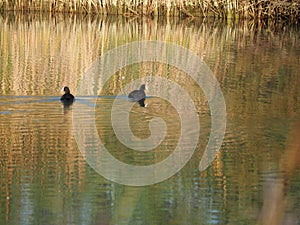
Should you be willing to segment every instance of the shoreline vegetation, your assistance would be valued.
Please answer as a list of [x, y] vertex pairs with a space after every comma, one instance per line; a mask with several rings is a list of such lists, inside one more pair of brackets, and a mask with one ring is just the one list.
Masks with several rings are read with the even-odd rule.
[[21, 12], [43, 12], [60, 13], [83, 14], [116, 15], [121, 15], [130, 17], [135, 16], [149, 16], [156, 17], [160, 16], [169, 17], [214, 17], [230, 19], [259, 19], [290, 20], [298, 22], [300, 17], [300, 0], [214, 0], [129, 0], [70, 0], [66, 1], [56, 0], [0, 0], [0, 12], [3, 13], [8, 11]]

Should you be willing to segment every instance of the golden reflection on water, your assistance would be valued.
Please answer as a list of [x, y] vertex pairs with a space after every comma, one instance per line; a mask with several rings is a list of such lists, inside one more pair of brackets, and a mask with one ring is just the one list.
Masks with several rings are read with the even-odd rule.
[[[135, 136], [141, 139], [148, 138], [151, 134], [149, 128], [149, 122], [154, 118], [159, 117], [163, 119], [167, 126], [167, 133], [162, 142], [156, 148], [151, 151], [144, 152], [138, 151], [133, 151], [119, 142], [118, 138], [114, 134], [114, 130], [111, 123], [111, 110], [107, 110], [112, 108], [113, 99], [107, 100], [104, 99], [98, 100], [98, 105], [96, 112], [96, 125], [100, 137], [107, 149], [117, 158], [124, 162], [131, 164], [144, 165], [148, 165], [156, 163], [166, 158], [176, 147], [181, 131], [180, 121], [178, 114], [172, 106], [159, 98], [150, 98], [146, 100], [148, 105], [147, 108], [142, 108], [136, 103], [130, 112], [129, 122], [131, 130]], [[104, 122], [106, 126], [103, 126]]]
[[[273, 178], [278, 171], [288, 129], [299, 113], [300, 80], [299, 73], [299, 31], [294, 27], [282, 29], [260, 25], [253, 27], [246, 22], [224, 24], [215, 21], [175, 20], [162, 21], [147, 19], [101, 18], [69, 16], [18, 15], [14, 16], [0, 16], [0, 94], [0, 126], [1, 198], [0, 221], [11, 221], [16, 224], [23, 222], [43, 224], [50, 220], [55, 224], [80, 222], [88, 224], [97, 224], [105, 215], [105, 221], [123, 222], [134, 221], [151, 221], [155, 224], [178, 222], [182, 224], [205, 224], [212, 223], [255, 224], [262, 201], [262, 182]], [[114, 47], [134, 41], [159, 40], [179, 44], [194, 52], [207, 63], [220, 83], [226, 102], [228, 123], [225, 139], [221, 150], [211, 167], [200, 174], [197, 170], [199, 161], [210, 132], [210, 110], [204, 95], [192, 79], [178, 69], [157, 63], [146, 63], [125, 67], [112, 77], [104, 86], [97, 101], [96, 112], [97, 130], [113, 154], [126, 162], [142, 161], [149, 164], [160, 161], [169, 155], [178, 138], [180, 126], [178, 114], [170, 104], [158, 98], [146, 98], [149, 108], [141, 109], [137, 104], [131, 111], [132, 131], [141, 138], [149, 136], [148, 124], [151, 118], [159, 116], [165, 120], [171, 130], [159, 149], [143, 154], [127, 154], [130, 150], [118, 151], [122, 146], [118, 144], [110, 122], [110, 109], [113, 98], [107, 97], [117, 95], [125, 85], [136, 79], [146, 76], [161, 76], [174, 81], [187, 90], [196, 105], [201, 125], [200, 140], [195, 155], [182, 171], [165, 182], [141, 189], [125, 187], [105, 180], [89, 168], [77, 148], [72, 132], [72, 107], [64, 111], [58, 98], [62, 86], [68, 85], [75, 95], [77, 85], [84, 73], [96, 59]], [[81, 96], [74, 104], [83, 104]], [[298, 210], [300, 206], [296, 202], [293, 210]], [[299, 195], [288, 192], [297, 200]], [[295, 186], [300, 186], [296, 179]]]

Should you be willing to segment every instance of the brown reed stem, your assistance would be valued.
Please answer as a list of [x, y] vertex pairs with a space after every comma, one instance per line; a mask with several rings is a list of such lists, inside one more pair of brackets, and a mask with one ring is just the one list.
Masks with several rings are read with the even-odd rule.
[[277, 0], [273, 1], [269, 0], [188, 0], [116, 0], [70, 0], [66, 1], [56, 0], [41, 0], [37, 1], [23, 0], [0, 0], [0, 12], [9, 11], [20, 11], [25, 12], [37, 11], [42, 12], [46, 11], [55, 12], [62, 12], [88, 14], [110, 14], [148, 16], [160, 16], [207, 17], [221, 17], [230, 19], [239, 18], [279, 19], [294, 20], [299, 22], [300, 12], [300, 0]]

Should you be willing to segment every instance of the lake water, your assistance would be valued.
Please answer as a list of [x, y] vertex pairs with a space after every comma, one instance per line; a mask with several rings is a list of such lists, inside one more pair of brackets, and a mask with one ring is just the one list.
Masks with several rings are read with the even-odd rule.
[[[0, 16], [0, 174], [0, 224], [182, 224], [257, 224], [266, 200], [271, 200], [276, 194], [266, 199], [266, 193], [272, 192], [272, 186], [282, 180], [282, 160], [285, 155], [290, 131], [299, 117], [300, 109], [300, 27], [281, 23], [225, 22], [213, 20], [129, 18], [109, 17], [84, 17], [64, 15], [34, 15], [4, 15]], [[206, 169], [199, 171], [199, 163], [209, 141], [213, 119], [211, 106], [201, 85], [205, 88], [210, 84], [197, 81], [179, 67], [162, 62], [147, 61], [127, 64], [104, 79], [104, 66], [115, 69], [118, 62], [134, 60], [134, 54], [124, 51], [122, 55], [115, 55], [109, 60], [100, 57], [107, 55], [108, 51], [138, 41], [157, 41], [184, 47], [188, 54], [177, 56], [176, 51], [168, 57], [179, 57], [183, 67], [192, 68], [198, 65], [190, 64], [190, 54], [198, 57], [208, 66], [220, 87], [226, 107], [226, 120], [218, 121], [227, 125], [221, 148]], [[136, 184], [149, 180], [138, 175], [137, 171], [126, 172], [101, 159], [102, 154], [84, 152], [94, 146], [98, 138], [112, 156], [124, 163], [141, 167], [165, 162], [181, 140], [182, 135], [186, 136], [182, 156], [190, 149], [195, 150], [184, 166], [171, 176], [156, 183], [155, 181], [171, 167], [177, 167], [177, 161], [162, 170], [155, 170], [153, 185], [125, 185], [98, 172], [96, 166], [104, 165], [109, 175], [124, 179]], [[286, 193], [287, 199], [283, 218], [284, 224], [300, 224], [300, 174], [297, 168], [291, 177]], [[131, 102], [126, 97], [130, 90], [136, 89], [143, 82], [148, 85], [145, 109]], [[61, 87], [68, 85], [77, 98], [73, 105], [65, 107], [60, 103]], [[124, 141], [135, 144], [134, 135], [138, 141], [156, 136], [148, 142], [141, 144], [142, 148], [150, 148], [153, 143], [159, 144], [148, 151], [139, 151], [119, 140], [123, 134]], [[125, 123], [118, 126], [126, 131], [119, 135], [112, 121], [121, 122], [127, 117], [133, 136], [128, 137]], [[189, 102], [183, 93], [170, 91], [165, 81], [175, 82], [188, 95]], [[165, 121], [165, 127], [153, 122], [152, 118], [160, 118]], [[165, 100], [153, 94], [166, 92]], [[92, 68], [97, 68], [97, 76], [90, 76]], [[118, 104], [113, 115], [112, 108], [117, 99]], [[167, 49], [161, 49], [161, 55], [166, 54]], [[187, 118], [184, 124], [179, 121], [183, 117]], [[194, 107], [188, 110], [190, 100]], [[92, 120], [88, 112], [94, 112]], [[143, 48], [136, 53], [148, 50]]]

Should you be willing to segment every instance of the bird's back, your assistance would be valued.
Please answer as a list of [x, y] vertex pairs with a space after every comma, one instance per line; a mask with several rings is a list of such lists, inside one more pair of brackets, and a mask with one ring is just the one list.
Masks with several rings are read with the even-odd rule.
[[67, 93], [63, 95], [60, 100], [63, 101], [73, 101], [74, 100], [74, 96], [72, 94], [68, 93]]
[[145, 98], [146, 96], [144, 91], [139, 90], [135, 90], [131, 92], [128, 96], [128, 98], [135, 100], [140, 100]]

